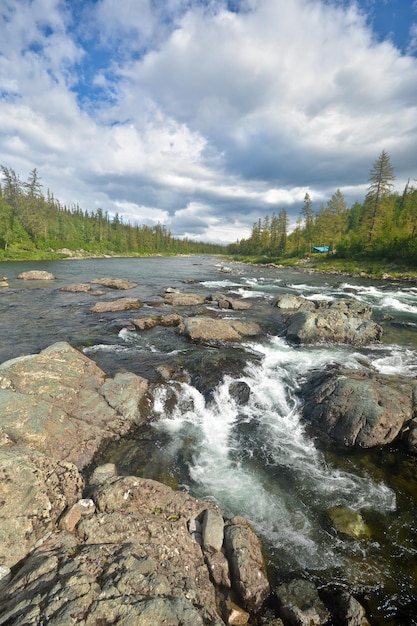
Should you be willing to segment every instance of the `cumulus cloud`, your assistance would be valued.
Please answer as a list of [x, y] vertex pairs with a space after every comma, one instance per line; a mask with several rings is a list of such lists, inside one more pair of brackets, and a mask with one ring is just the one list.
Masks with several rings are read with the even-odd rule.
[[340, 187], [350, 202], [363, 198], [370, 167], [383, 148], [389, 152], [399, 185], [416, 176], [417, 90], [416, 30], [412, 28], [408, 54], [403, 53], [390, 41], [377, 41], [363, 7], [338, 1], [310, 0], [249, 0], [233, 3], [220, 0], [168, 0], [163, 4], [146, 0], [67, 2], [56, 0], [3, 0], [0, 12], [0, 129], [3, 151], [1, 162], [24, 174], [36, 166], [44, 182], [64, 203], [78, 202], [84, 209], [102, 208], [137, 223], [164, 223], [175, 235], [225, 242], [248, 236], [252, 222], [285, 206], [294, 224], [307, 189], [317, 207]]

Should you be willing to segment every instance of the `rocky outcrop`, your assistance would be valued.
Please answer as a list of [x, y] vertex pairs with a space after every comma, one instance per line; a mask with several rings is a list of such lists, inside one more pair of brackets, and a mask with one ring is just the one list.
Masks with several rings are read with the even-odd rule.
[[46, 271], [36, 270], [31, 270], [33, 271], [28, 271], [20, 273], [17, 277], [18, 279], [27, 280], [54, 280], [55, 276], [51, 273]]
[[362, 345], [379, 341], [382, 335], [382, 328], [371, 320], [372, 311], [371, 307], [351, 299], [329, 301], [313, 301], [297, 296], [286, 294], [278, 299], [275, 305], [284, 316], [286, 327], [286, 336], [289, 341], [308, 344], [320, 342], [327, 342], [348, 343], [354, 345]]
[[[22, 563], [15, 567], [10, 582], [5, 581], [0, 606], [0, 623], [12, 623], [16, 626], [46, 622], [70, 626], [76, 617], [78, 624], [158, 624], [216, 626], [235, 623], [247, 624], [250, 610], [258, 610], [270, 592], [259, 542], [247, 521], [242, 518], [230, 520], [225, 525], [221, 511], [212, 504], [198, 500], [183, 492], [176, 492], [156, 481], [134, 477], [113, 477], [109, 478], [91, 494], [93, 500], [77, 502], [71, 510], [81, 506], [80, 502], [93, 502], [88, 515], [79, 515], [70, 533], [60, 521], [60, 531], [50, 534]], [[198, 526], [202, 530], [200, 542], [192, 529]], [[228, 596], [232, 586], [236, 590], [233, 603]], [[109, 474], [107, 468], [101, 473], [104, 477]], [[71, 492], [72, 500], [79, 494]]]
[[115, 300], [109, 301], [105, 301], [97, 302], [91, 309], [91, 313], [117, 312], [117, 311], [132, 310], [141, 308], [143, 305], [141, 301], [137, 299], [133, 298], [120, 298]]
[[105, 440], [115, 438], [126, 433], [134, 426], [147, 421], [144, 406], [148, 384], [145, 379], [130, 373], [117, 374], [114, 379], [110, 378], [92, 361], [65, 342], [54, 344], [37, 355], [32, 355], [11, 360], [0, 365], [0, 433], [12, 444], [23, 445], [47, 454], [56, 459], [69, 461], [81, 469], [90, 463], [94, 455]]
[[128, 280], [120, 278], [115, 278], [106, 277], [102, 278], [93, 279], [89, 282], [92, 284], [97, 284], [111, 289], [122, 290], [126, 290], [131, 289], [137, 286], [137, 284]]
[[24, 557], [39, 543], [54, 531], [57, 520], [64, 511], [82, 497], [84, 482], [75, 465], [61, 460], [56, 460], [39, 452], [24, 447], [11, 445], [0, 449], [0, 565], [11, 567]]
[[241, 341], [244, 337], [260, 335], [261, 331], [260, 326], [254, 322], [244, 322], [231, 319], [215, 319], [204, 316], [198, 317], [190, 317], [185, 319], [179, 326], [179, 332], [194, 341], [206, 343], [215, 342], [220, 342]]
[[366, 448], [388, 444], [396, 439], [405, 427], [409, 425], [414, 413], [415, 381], [406, 377], [386, 375], [367, 370], [351, 370], [339, 367], [331, 367], [325, 371], [314, 373], [303, 387], [302, 395], [305, 400], [303, 411], [304, 419], [315, 429], [342, 445]]

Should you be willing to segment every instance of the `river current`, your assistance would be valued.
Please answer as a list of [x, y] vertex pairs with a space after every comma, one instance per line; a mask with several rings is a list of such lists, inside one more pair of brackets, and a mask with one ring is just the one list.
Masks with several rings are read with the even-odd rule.
[[[383, 281], [314, 274], [294, 270], [223, 263], [215, 256], [136, 259], [93, 259], [50, 262], [0, 262], [0, 274], [8, 278], [9, 288], [0, 290], [0, 361], [37, 352], [56, 341], [68, 341], [98, 363], [109, 375], [129, 370], [157, 382], [159, 365], [171, 364], [191, 372], [187, 382], [176, 381], [155, 389], [154, 425], [124, 441], [110, 445], [101, 460], [115, 460], [121, 473], [134, 473], [164, 481], [191, 492], [195, 496], [215, 501], [227, 515], [246, 515], [262, 539], [273, 582], [297, 576], [309, 577], [319, 585], [331, 582], [356, 592], [371, 614], [374, 624], [417, 625], [417, 460], [394, 448], [341, 455], [330, 449], [322, 450], [306, 432], [300, 417], [302, 401], [297, 391], [310, 370], [338, 362], [355, 369], [365, 362], [382, 373], [398, 373], [415, 378], [417, 371], [417, 282]], [[138, 286], [126, 292], [109, 291], [100, 298], [138, 297], [145, 305], [134, 317], [172, 312], [161, 298], [167, 287], [205, 295], [226, 290], [251, 301], [254, 316], [266, 330], [262, 338], [222, 349], [195, 346], [168, 327], [136, 332], [129, 329], [132, 312], [93, 314], [89, 311], [97, 300], [89, 294], [61, 292], [61, 286], [107, 276], [133, 280]], [[285, 291], [318, 300], [351, 297], [370, 305], [384, 330], [382, 343], [359, 349], [348, 346], [323, 345], [306, 347], [292, 347], [280, 336], [271, 303]], [[326, 511], [337, 504], [361, 512], [372, 531], [370, 540], [341, 539], [326, 522]], [[229, 384], [234, 381], [246, 382], [251, 390], [249, 402], [242, 406], [229, 394]], [[21, 281], [16, 276], [27, 269], [44, 269], [56, 275], [55, 281]], [[204, 383], [205, 377], [214, 383], [208, 394]]]

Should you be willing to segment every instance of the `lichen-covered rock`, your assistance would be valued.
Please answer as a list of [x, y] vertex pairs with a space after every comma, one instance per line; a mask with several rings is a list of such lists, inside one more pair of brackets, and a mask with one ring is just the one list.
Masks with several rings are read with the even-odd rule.
[[38, 354], [14, 359], [0, 365], [0, 430], [10, 441], [44, 452], [54, 458], [75, 463], [81, 469], [91, 462], [94, 455], [105, 440], [112, 439], [126, 433], [134, 426], [147, 420], [144, 400], [148, 384], [145, 379], [130, 373], [116, 375], [115, 379], [111, 379], [90, 359], [63, 341], [52, 345]]
[[349, 370], [337, 367], [332, 367], [323, 372], [315, 372], [303, 388], [302, 393], [305, 402], [303, 410], [303, 418], [316, 429], [344, 446], [354, 446], [366, 448], [387, 444], [393, 441], [413, 416], [413, 401], [415, 382], [410, 378], [386, 375], [367, 370]]
[[0, 542], [0, 564], [9, 567], [13, 566], [29, 552], [40, 541], [54, 530], [56, 522], [63, 512], [81, 498], [84, 482], [75, 465], [62, 461], [54, 460], [43, 454], [20, 446], [7, 447], [0, 450]]

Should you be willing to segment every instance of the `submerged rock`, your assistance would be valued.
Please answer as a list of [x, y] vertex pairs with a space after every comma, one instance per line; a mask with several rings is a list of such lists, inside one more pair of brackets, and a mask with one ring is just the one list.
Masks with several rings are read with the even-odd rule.
[[367, 370], [350, 370], [339, 367], [332, 367], [323, 372], [314, 372], [300, 393], [304, 399], [303, 418], [316, 429], [344, 446], [354, 446], [366, 448], [387, 444], [395, 440], [413, 416], [413, 399], [415, 383], [411, 378], [386, 375]]
[[30, 270], [32, 271], [21, 272], [17, 277], [18, 279], [27, 280], [55, 280], [55, 276], [51, 273], [46, 271], [36, 270]]
[[283, 584], [275, 589], [280, 608], [280, 613], [286, 625], [291, 626], [326, 626], [329, 622], [330, 612], [319, 597], [316, 587], [312, 582], [302, 579], [297, 579], [287, 583]]
[[91, 291], [91, 287], [92, 286], [87, 283], [78, 283], [80, 284], [75, 284], [67, 285], [65, 286], [60, 288], [60, 291], [74, 293], [80, 293], [87, 292]]
[[336, 506], [329, 509], [327, 512], [328, 517], [331, 523], [337, 532], [357, 539], [369, 539], [371, 535], [369, 527], [366, 524], [360, 512], [352, 510], [346, 507], [340, 506]]

